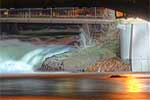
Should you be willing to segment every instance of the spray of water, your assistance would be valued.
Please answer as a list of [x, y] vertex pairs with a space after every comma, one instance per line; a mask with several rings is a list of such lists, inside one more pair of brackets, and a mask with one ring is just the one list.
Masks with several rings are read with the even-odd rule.
[[80, 31], [80, 43], [81, 47], [85, 48], [90, 47], [95, 45], [95, 43], [93, 39], [90, 35], [90, 33], [86, 33], [84, 30], [84, 29], [81, 28]]
[[[0, 69], [0, 73], [13, 73], [34, 72], [34, 69], [41, 66], [42, 62], [46, 59], [45, 58], [54, 56], [55, 55], [60, 54], [74, 50], [75, 49], [70, 46], [62, 45], [33, 45], [32, 43], [22, 42], [18, 40], [3, 40], [5, 41], [0, 41], [0, 65], [1, 63]], [[93, 39], [90, 37], [89, 33], [87, 33], [82, 29], [80, 29], [81, 33], [80, 34], [80, 39], [81, 47], [85, 48], [90, 47], [94, 45]]]
[[60, 54], [61, 54], [75, 49], [69, 46], [63, 45], [50, 45], [46, 46], [40, 45], [34, 45], [30, 43], [27, 43], [16, 40], [6, 40], [4, 41], [0, 41], [0, 65], [1, 63], [0, 69], [0, 73], [18, 73], [29, 72], [33, 72], [35, 67], [40, 67], [40, 64], [42, 64], [42, 61], [47, 57], [51, 57], [55, 55]]

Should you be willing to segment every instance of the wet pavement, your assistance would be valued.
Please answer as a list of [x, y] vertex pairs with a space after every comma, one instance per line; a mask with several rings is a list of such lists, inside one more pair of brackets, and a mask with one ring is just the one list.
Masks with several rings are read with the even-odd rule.
[[0, 80], [0, 95], [3, 96], [39, 96], [58, 97], [77, 98], [83, 100], [82, 98], [87, 98], [87, 100], [93, 100], [92, 98], [96, 98], [94, 100], [100, 98], [106, 99], [107, 98], [111, 100], [116, 99], [122, 100], [127, 99], [129, 100], [140, 99], [148, 100], [150, 93], [150, 75], [148, 74], [137, 74], [133, 75], [129, 74], [117, 75], [106, 74], [104, 75], [100, 74], [96, 74], [88, 75], [89, 74], [84, 75], [80, 74], [75, 75], [57, 75], [53, 74], [55, 75], [40, 75], [38, 78], [38, 75], [31, 75], [23, 77], [19, 76], [19, 75], [15, 78], [10, 76], [6, 78], [6, 76], [2, 77], [1, 75]]

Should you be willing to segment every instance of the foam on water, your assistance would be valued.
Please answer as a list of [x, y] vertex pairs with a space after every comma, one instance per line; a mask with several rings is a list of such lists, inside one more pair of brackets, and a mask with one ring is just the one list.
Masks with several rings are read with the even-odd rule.
[[91, 33], [86, 33], [81, 27], [80, 32], [81, 32], [80, 35], [80, 41], [81, 47], [86, 48], [90, 47], [95, 45], [95, 42], [94, 42], [92, 37], [89, 35]]
[[30, 43], [24, 42], [22, 42], [18, 40], [6, 40], [4, 41], [0, 41], [0, 73], [16, 73], [29, 72], [33, 72], [34, 68], [36, 67], [40, 67], [40, 64], [41, 66], [43, 60], [47, 57], [51, 57], [55, 55], [60, 54], [74, 50], [74, 48], [70, 46], [62, 45], [34, 45]]

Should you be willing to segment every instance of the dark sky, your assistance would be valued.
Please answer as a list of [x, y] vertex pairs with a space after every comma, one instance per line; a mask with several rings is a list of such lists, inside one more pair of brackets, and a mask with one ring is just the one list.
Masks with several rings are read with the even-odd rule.
[[41, 8], [46, 7], [50, 7], [54, 6], [52, 7], [59, 6], [79, 6], [79, 5], [81, 6], [85, 4], [87, 4], [84, 6], [91, 4], [93, 1], [93, 4], [95, 0], [0, 0], [1, 1], [1, 5], [2, 7], [6, 7], [10, 8], [10, 7], [14, 8], [23, 7], [29, 8], [27, 7], [32, 8], [32, 7]]
[[51, 7], [66, 6], [103, 6], [107, 5], [112, 6], [110, 5], [122, 6], [123, 4], [128, 6], [128, 4], [132, 5], [134, 4], [139, 5], [137, 4], [144, 5], [144, 3], [146, 7], [146, 4], [149, 4], [146, 2], [150, 1], [150, 0], [0, 0], [1, 7], [6, 8], [19, 8], [17, 7], [21, 8], [23, 7], [28, 8], [37, 7], [35, 8]]

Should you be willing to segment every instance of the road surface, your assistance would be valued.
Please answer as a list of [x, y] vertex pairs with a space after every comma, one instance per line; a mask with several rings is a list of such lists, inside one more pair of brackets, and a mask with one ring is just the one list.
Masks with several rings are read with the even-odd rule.
[[124, 74], [116, 73], [106, 73], [100, 74], [96, 73], [90, 74], [68, 74], [63, 73], [61, 74], [32, 74], [2, 75], [0, 77], [0, 98], [3, 100], [136, 100], [138, 99], [143, 100], [147, 100], [150, 96], [150, 74], [148, 73], [122, 73]]

